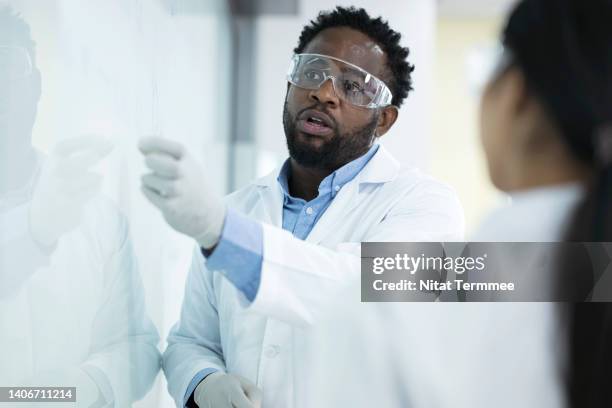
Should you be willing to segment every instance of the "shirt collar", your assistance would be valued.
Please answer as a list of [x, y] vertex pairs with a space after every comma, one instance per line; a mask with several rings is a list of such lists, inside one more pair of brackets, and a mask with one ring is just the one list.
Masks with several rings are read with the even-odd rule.
[[[332, 173], [322, 180], [319, 186], [319, 196], [330, 192], [333, 199], [343, 186], [354, 178], [364, 168], [371, 158], [375, 155], [379, 148], [379, 144], [374, 144], [365, 154], [354, 160], [346, 164]], [[277, 180], [282, 190], [286, 202], [288, 198], [293, 198], [289, 193], [288, 181], [289, 175], [291, 169], [290, 164], [290, 159], [287, 159], [281, 168]]]

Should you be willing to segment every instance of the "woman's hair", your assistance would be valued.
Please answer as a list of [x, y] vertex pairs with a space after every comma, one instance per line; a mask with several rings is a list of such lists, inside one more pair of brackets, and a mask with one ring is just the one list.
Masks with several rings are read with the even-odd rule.
[[[576, 210], [567, 230], [566, 240], [574, 242], [612, 242], [612, 0], [523, 0], [513, 10], [503, 33], [503, 42], [514, 57], [514, 64], [523, 72], [529, 89], [561, 131], [560, 137], [575, 157], [593, 169], [593, 177], [588, 184], [587, 194]], [[612, 392], [608, 384], [612, 376], [612, 312], [608, 303], [574, 303], [567, 310], [570, 321], [569, 400], [572, 407], [612, 407]], [[566, 254], [560, 258], [560, 292], [575, 299], [588, 300], [589, 294], [599, 276], [593, 276], [591, 264], [579, 262]]]

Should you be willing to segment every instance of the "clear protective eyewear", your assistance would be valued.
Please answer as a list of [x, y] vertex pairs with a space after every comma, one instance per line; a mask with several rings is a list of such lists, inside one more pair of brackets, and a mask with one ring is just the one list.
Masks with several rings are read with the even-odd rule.
[[515, 58], [513, 52], [508, 48], [501, 45], [496, 47], [495, 51], [493, 51], [494, 62], [490, 71], [487, 78], [487, 82], [495, 81], [511, 67], [515, 63]]
[[487, 85], [499, 78], [515, 61], [512, 51], [500, 44], [483, 46], [472, 51], [467, 60], [468, 82], [473, 93], [478, 96], [482, 95]]
[[297, 54], [293, 56], [287, 77], [288, 82], [298, 87], [311, 90], [319, 89], [327, 80], [331, 78], [335, 93], [344, 100], [353, 105], [373, 109], [390, 105], [392, 100], [392, 93], [383, 81], [359, 67], [337, 58], [318, 54]]
[[22, 47], [0, 45], [0, 81], [7, 82], [13, 81], [25, 78], [32, 74], [33, 70], [33, 66], [31, 58], [27, 50]]

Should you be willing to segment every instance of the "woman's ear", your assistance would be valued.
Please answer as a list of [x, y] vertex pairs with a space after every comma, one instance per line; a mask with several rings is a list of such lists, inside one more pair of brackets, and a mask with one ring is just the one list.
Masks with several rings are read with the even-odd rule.
[[513, 115], [519, 116], [523, 115], [525, 110], [528, 109], [532, 101], [532, 99], [527, 86], [525, 76], [519, 68], [514, 67], [508, 70], [501, 79], [501, 87], [503, 87], [503, 95], [505, 95], [506, 102]]
[[517, 140], [521, 138], [524, 145], [532, 147], [533, 142], [540, 143], [547, 143], [547, 135], [554, 133], [554, 131], [543, 106], [538, 98], [529, 89], [526, 78], [521, 69], [517, 68], [513, 68], [506, 73], [501, 84], [501, 93], [503, 99], [502, 103], [506, 111], [509, 115], [510, 122], [514, 124], [515, 132], [514, 136]]
[[376, 137], [380, 137], [387, 133], [389, 129], [393, 126], [396, 121], [398, 117], [399, 111], [397, 107], [393, 105], [389, 105], [383, 109], [380, 115], [377, 126], [376, 131]]

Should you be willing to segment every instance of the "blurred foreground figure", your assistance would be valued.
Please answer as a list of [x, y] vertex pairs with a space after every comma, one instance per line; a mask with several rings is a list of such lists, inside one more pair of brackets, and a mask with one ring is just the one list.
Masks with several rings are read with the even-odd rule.
[[[308, 406], [395, 407], [611, 407], [612, 399], [609, 384], [612, 377], [612, 317], [609, 304], [516, 303], [466, 304], [359, 304], [359, 288], [357, 284], [345, 297], [354, 297], [354, 307], [345, 302], [331, 304], [327, 323], [320, 326], [313, 358], [313, 397]], [[612, 5], [610, 0], [522, 0], [511, 14], [503, 34], [503, 53], [482, 98], [481, 135], [493, 184], [513, 197], [513, 205], [494, 211], [471, 240], [477, 242], [499, 242], [612, 241]], [[561, 257], [548, 285], [566, 292], [585, 287], [583, 280], [592, 278], [590, 265], [581, 265], [570, 257]], [[358, 363], [361, 369], [347, 370]]]
[[88, 170], [111, 151], [112, 145], [100, 137], [90, 136], [63, 140], [47, 158], [30, 145], [41, 89], [41, 78], [28, 25], [8, 8], [0, 9], [0, 386], [77, 387], [77, 407], [125, 407], [146, 394], [159, 370], [158, 334], [145, 312], [144, 293], [130, 241], [127, 222], [111, 204], [99, 196], [101, 177]]

